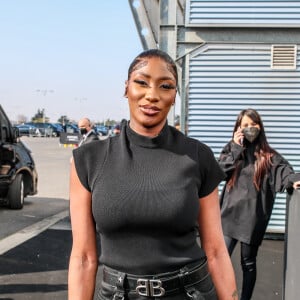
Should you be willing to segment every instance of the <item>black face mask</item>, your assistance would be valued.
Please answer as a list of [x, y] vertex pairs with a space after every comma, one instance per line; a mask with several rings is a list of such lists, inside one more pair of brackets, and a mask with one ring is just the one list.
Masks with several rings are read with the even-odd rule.
[[244, 137], [251, 143], [257, 138], [260, 132], [260, 129], [256, 127], [246, 127], [248, 128], [244, 128], [243, 131]]
[[82, 136], [83, 135], [87, 134], [87, 129], [85, 128], [80, 128], [80, 132]]

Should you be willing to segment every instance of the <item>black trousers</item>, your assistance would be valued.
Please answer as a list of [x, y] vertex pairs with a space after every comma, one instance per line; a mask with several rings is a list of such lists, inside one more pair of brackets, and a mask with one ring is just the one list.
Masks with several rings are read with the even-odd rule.
[[[257, 269], [256, 266], [256, 259], [259, 246], [255, 245], [252, 245], [241, 242], [241, 265], [243, 273], [243, 277], [242, 292], [240, 300], [250, 300], [252, 296], [256, 280]], [[227, 236], [225, 236], [225, 242], [230, 256], [231, 256], [236, 245], [238, 241], [237, 240]]]
[[[178, 286], [178, 290], [174, 293], [168, 294], [161, 296], [143, 296], [138, 293], [135, 289], [128, 289], [128, 282], [126, 283], [127, 278], [132, 278], [133, 274], [126, 274], [110, 268], [104, 267], [103, 272], [103, 279], [100, 285], [100, 288], [97, 295], [95, 299], [100, 300], [155, 300], [202, 300], [217, 300], [217, 297], [215, 289], [209, 273], [207, 272], [205, 276], [198, 281], [188, 285], [189, 286]], [[179, 271], [164, 273], [162, 277], [160, 277], [160, 274], [156, 275], [147, 275], [147, 278], [163, 278], [167, 278], [175, 276], [181, 272]], [[109, 274], [116, 277], [117, 279], [115, 284], [112, 284], [110, 279], [110, 283], [106, 282], [104, 272], [109, 272]]]

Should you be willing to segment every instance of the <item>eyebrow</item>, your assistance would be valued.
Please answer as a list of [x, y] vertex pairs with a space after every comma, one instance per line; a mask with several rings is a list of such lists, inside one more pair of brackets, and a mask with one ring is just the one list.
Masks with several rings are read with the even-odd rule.
[[[160, 80], [170, 80], [175, 81], [175, 78], [174, 78], [170, 76], [164, 76], [157, 79]], [[151, 75], [148, 74], [143, 72], [137, 71], [139, 72], [135, 72], [138, 74], [143, 76], [147, 78], [151, 78]]]

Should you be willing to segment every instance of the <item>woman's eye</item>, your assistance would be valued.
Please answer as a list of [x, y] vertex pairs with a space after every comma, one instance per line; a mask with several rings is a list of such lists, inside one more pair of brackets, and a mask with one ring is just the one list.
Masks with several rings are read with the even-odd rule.
[[134, 80], [134, 82], [138, 84], [143, 86], [147, 86], [147, 83], [143, 80]]
[[160, 86], [164, 89], [170, 90], [171, 89], [175, 89], [175, 86], [171, 84], [163, 84]]

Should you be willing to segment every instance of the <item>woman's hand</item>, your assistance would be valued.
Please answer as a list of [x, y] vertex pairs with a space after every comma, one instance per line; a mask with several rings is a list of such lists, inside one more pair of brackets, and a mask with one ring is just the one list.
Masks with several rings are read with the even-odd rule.
[[234, 137], [233, 139], [234, 143], [239, 144], [237, 145], [243, 146], [243, 143], [244, 135], [241, 128], [239, 127], [237, 131], [234, 133]]
[[293, 188], [296, 189], [300, 189], [300, 181], [296, 181], [295, 183], [294, 181]]

